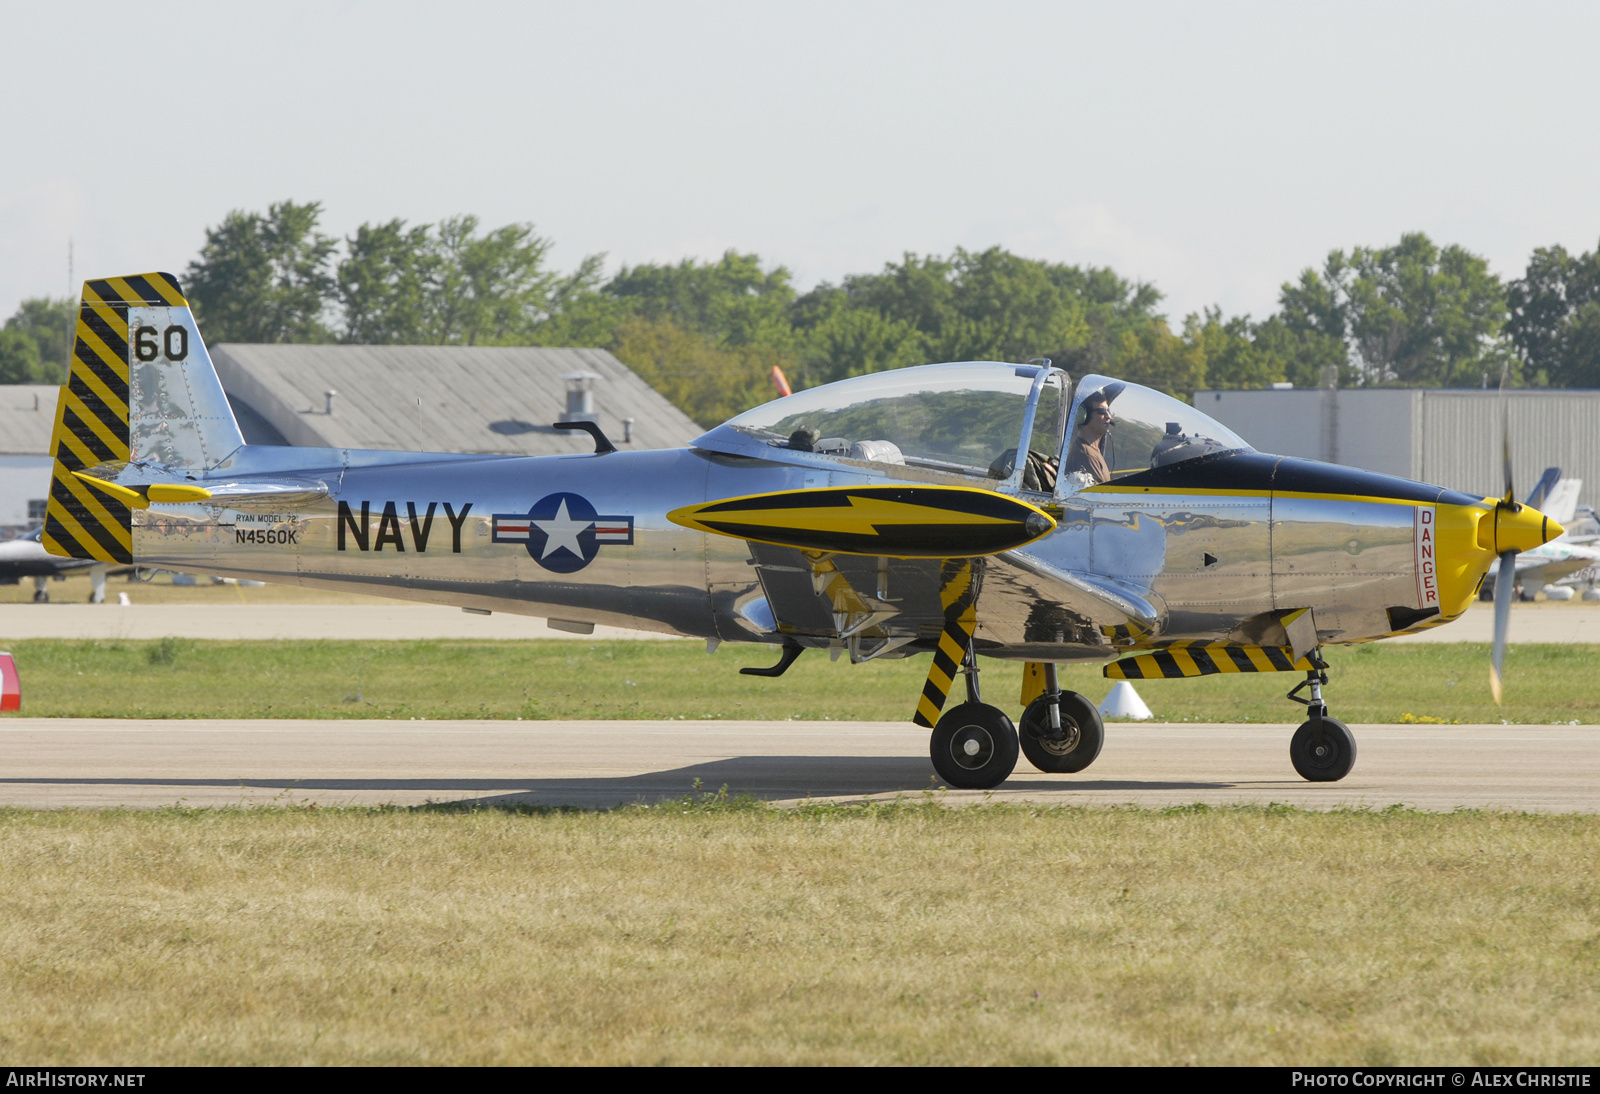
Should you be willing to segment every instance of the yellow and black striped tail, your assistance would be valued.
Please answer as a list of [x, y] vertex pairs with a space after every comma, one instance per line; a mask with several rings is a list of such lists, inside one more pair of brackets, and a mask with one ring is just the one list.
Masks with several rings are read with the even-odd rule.
[[1226, 673], [1246, 673], [1312, 670], [1313, 666], [1307, 657], [1295, 659], [1289, 647], [1231, 645], [1222, 643], [1176, 642], [1160, 650], [1122, 659], [1104, 666], [1103, 674], [1106, 678], [1120, 680], [1174, 679]]
[[937, 720], [971, 642], [976, 625], [976, 584], [973, 559], [947, 561], [943, 567], [941, 596], [945, 622], [913, 721], [917, 725], [931, 729]]
[[177, 279], [163, 272], [86, 282], [84, 286], [67, 384], [62, 388], [51, 445], [55, 462], [43, 533], [44, 548], [56, 556], [124, 563], [132, 562], [131, 510], [127, 505], [73, 473], [127, 461], [130, 453], [130, 399], [129, 308], [144, 306], [187, 307]]

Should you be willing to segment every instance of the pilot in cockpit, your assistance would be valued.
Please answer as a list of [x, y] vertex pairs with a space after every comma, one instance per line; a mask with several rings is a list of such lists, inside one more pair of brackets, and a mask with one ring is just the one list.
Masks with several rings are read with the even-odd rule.
[[1095, 484], [1109, 481], [1110, 473], [1106, 457], [1105, 440], [1114, 424], [1110, 403], [1125, 387], [1117, 382], [1086, 395], [1080, 405], [1079, 423], [1068, 450], [1065, 469], [1066, 474], [1086, 475]]

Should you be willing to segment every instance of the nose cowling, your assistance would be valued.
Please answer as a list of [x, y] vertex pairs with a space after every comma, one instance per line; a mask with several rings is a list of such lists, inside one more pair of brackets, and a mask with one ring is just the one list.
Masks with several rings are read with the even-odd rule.
[[1551, 519], [1538, 510], [1528, 506], [1499, 504], [1494, 511], [1492, 526], [1493, 544], [1482, 544], [1498, 554], [1508, 551], [1522, 552], [1533, 549], [1562, 535], [1565, 530], [1560, 523]]

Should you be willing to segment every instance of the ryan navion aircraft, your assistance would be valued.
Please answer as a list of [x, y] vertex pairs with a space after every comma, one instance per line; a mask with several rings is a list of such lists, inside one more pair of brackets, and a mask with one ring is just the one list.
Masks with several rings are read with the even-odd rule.
[[[1100, 660], [1114, 680], [1266, 671], [1304, 674], [1289, 696], [1309, 708], [1289, 747], [1293, 767], [1308, 780], [1337, 781], [1352, 768], [1356, 741], [1324, 704], [1324, 644], [1363, 642], [1436, 626], [1462, 614], [1492, 564], [1557, 537], [1561, 526], [1508, 496], [1497, 500], [1337, 466], [1264, 454], [1193, 407], [1149, 389], [1095, 374], [1075, 378], [1046, 362], [937, 364], [863, 376], [781, 397], [710, 430], [685, 449], [620, 453], [592, 423], [593, 453], [530, 458], [245, 445], [177, 279], [155, 273], [87, 281], [52, 444], [55, 462], [43, 541], [53, 555], [283, 582], [539, 616], [580, 632], [600, 623], [780, 647], [775, 666], [742, 671], [777, 677], [807, 648], [848, 652], [852, 663], [931, 652], [933, 661], [913, 719], [931, 730], [932, 765], [951, 786], [987, 789], [1005, 780], [1021, 752], [1043, 772], [1080, 772], [1098, 756], [1104, 728], [1092, 702], [1057, 685], [1057, 663]], [[979, 656], [1025, 663], [1020, 728], [979, 694]], [[1492, 680], [1497, 691], [1511, 581], [1503, 582]], [[944, 709], [958, 677], [966, 700]]]

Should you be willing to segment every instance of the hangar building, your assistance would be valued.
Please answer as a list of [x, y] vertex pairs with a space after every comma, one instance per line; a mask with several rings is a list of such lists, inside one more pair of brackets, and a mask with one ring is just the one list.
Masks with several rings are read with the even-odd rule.
[[[527, 455], [585, 452], [593, 448], [588, 435], [553, 429], [556, 420], [594, 420], [620, 449], [681, 447], [704, 431], [612, 355], [604, 350], [575, 348], [384, 346], [222, 343], [208, 348], [247, 443], [326, 447]], [[0, 539], [40, 522], [53, 462], [48, 449], [59, 388], [45, 385], [0, 385]]]
[[499, 454], [538, 455], [587, 451], [593, 446], [588, 436], [555, 430], [551, 423], [579, 418], [596, 421], [617, 446], [647, 449], [683, 446], [704, 431], [611, 354], [597, 349], [506, 347], [222, 344], [209, 348], [220, 378], [248, 442], [308, 446]]
[[[1503, 495], [1500, 393], [1494, 389], [1322, 389], [1196, 391], [1194, 404], [1263, 451], [1344, 464], [1487, 496]], [[1518, 497], [1524, 496], [1546, 467], [1560, 466], [1565, 477], [1583, 479], [1580, 503], [1591, 504], [1600, 496], [1600, 390], [1520, 389], [1507, 392], [1512, 452]]]
[[5, 539], [42, 522], [52, 464], [49, 443], [54, 424], [59, 387], [52, 385], [0, 385], [0, 539]]

